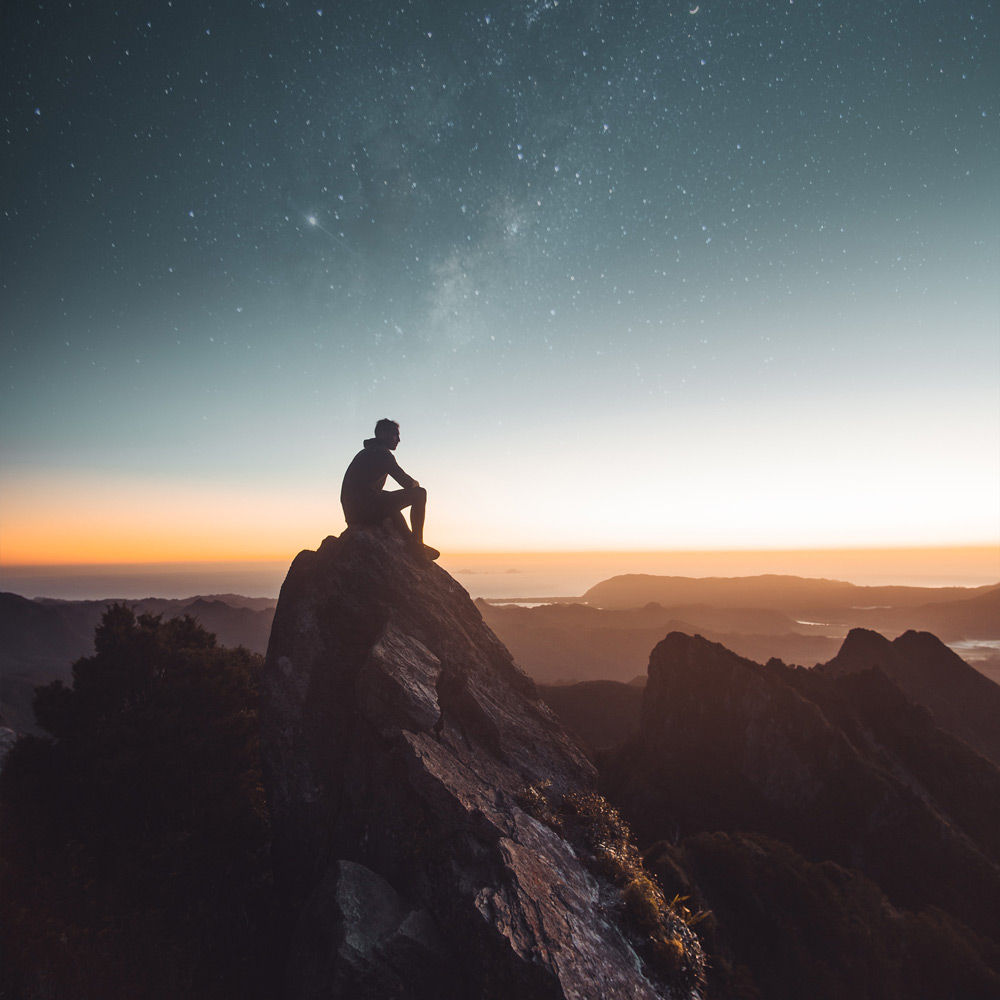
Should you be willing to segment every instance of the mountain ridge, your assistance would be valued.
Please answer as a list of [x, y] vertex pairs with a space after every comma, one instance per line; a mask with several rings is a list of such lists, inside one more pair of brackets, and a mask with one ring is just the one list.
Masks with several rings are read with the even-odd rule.
[[[828, 861], [860, 870], [875, 880], [898, 906], [938, 906], [995, 941], [1000, 940], [1000, 918], [987, 900], [1000, 898], [1000, 843], [982, 831], [1000, 823], [1000, 770], [957, 738], [934, 726], [930, 712], [910, 701], [890, 677], [875, 668], [837, 678], [776, 662], [756, 664], [702, 638], [672, 632], [653, 650], [637, 736], [608, 755], [601, 766], [600, 789], [618, 805], [646, 843], [668, 828], [685, 835], [706, 831], [754, 830], [787, 843], [811, 862]], [[961, 805], [946, 805], [949, 792], [939, 764], [920, 749], [931, 741], [966, 789]], [[982, 819], [984, 809], [994, 814], [992, 823]], [[981, 818], [962, 822], [962, 815]]]

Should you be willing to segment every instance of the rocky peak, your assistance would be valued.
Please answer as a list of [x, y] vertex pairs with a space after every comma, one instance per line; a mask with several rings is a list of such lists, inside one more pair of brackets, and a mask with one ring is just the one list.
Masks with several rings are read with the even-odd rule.
[[967, 663], [931, 633], [910, 630], [890, 641], [874, 631], [852, 628], [835, 658], [818, 668], [823, 674], [839, 676], [858, 673], [876, 667], [893, 679], [911, 700], [929, 710], [938, 726], [963, 740], [994, 763], [1000, 765], [1000, 727], [996, 724], [1000, 713], [1000, 687]]
[[[678, 820], [687, 813], [694, 828], [724, 827], [731, 812], [752, 807], [775, 815], [798, 817], [806, 806], [814, 806], [827, 792], [826, 774], [832, 769], [857, 767], [856, 754], [842, 735], [831, 727], [815, 704], [801, 697], [785, 676], [789, 669], [783, 665], [762, 666], [702, 637], [673, 631], [652, 650], [638, 734], [620, 756], [624, 760], [648, 759], [631, 779], [611, 762], [606, 775], [611, 786], [620, 780], [646, 786], [642, 772], [652, 769], [671, 790], [651, 813], [675, 809]], [[649, 835], [660, 823], [646, 821], [645, 810], [634, 805], [628, 811], [643, 836]]]
[[671, 633], [652, 651], [639, 733], [603, 761], [600, 788], [621, 809], [643, 840], [720, 830], [755, 830], [792, 845], [807, 858], [858, 868], [881, 884], [895, 904], [936, 906], [958, 915], [975, 930], [995, 936], [1000, 923], [986, 899], [1000, 891], [1000, 856], [994, 834], [1000, 771], [949, 734], [933, 726], [926, 712], [914, 707], [869, 653], [899, 652], [881, 636], [857, 630], [850, 647], [864, 659], [858, 672], [842, 676], [788, 667], [779, 661], [760, 666], [698, 636]]
[[592, 787], [595, 772], [537, 696], [534, 686], [485, 624], [467, 593], [438, 565], [415, 561], [397, 537], [381, 528], [351, 529], [296, 557], [282, 587], [268, 649], [262, 699], [265, 780], [273, 824], [275, 872], [294, 922], [288, 983], [291, 997], [412, 998], [649, 998], [675, 995], [644, 970], [619, 923], [619, 904], [563, 837], [521, 808], [525, 789], [547, 785], [554, 795]]
[[836, 656], [826, 665], [831, 673], [840, 673], [855, 672], [876, 667], [882, 668], [895, 657], [892, 642], [877, 632], [862, 628], [853, 628], [849, 632]]

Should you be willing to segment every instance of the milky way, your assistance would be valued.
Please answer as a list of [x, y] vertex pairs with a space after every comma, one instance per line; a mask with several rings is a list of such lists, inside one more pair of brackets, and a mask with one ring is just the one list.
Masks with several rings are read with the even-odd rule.
[[[973, 451], [997, 441], [981, 428], [997, 411], [999, 80], [996, 7], [975, 2], [628, 2], [410, 3], [146, 2], [93, 5], [6, 0], [2, 13], [5, 152], [3, 271], [4, 450], [16, 469], [44, 467], [229, 480], [291, 475], [318, 455], [335, 466], [387, 411], [421, 434], [427, 465], [447, 481], [446, 439], [460, 441], [474, 422], [480, 442], [572, 479], [583, 461], [642, 482], [644, 456], [675, 465], [679, 456], [658, 439], [617, 467], [596, 427], [616, 438], [643, 423], [693, 435], [687, 450], [740, 464], [748, 443], [727, 454], [720, 427], [749, 422], [766, 438], [808, 420], [812, 443], [846, 471], [859, 436], [851, 415], [886, 424], [882, 454], [974, 463], [945, 441], [927, 441], [928, 408], [978, 427]], [[486, 482], [495, 456], [482, 456], [473, 471]], [[987, 487], [996, 490], [996, 458], [987, 459]], [[990, 527], [977, 508], [978, 538]], [[878, 461], [866, 452], [859, 475]]]

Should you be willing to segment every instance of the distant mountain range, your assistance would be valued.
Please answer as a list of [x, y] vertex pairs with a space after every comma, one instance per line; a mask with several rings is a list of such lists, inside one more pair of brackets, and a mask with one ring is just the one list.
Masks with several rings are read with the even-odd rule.
[[1000, 585], [976, 588], [863, 587], [841, 582], [784, 576], [732, 578], [697, 578], [631, 575], [612, 578], [591, 588], [575, 603], [545, 604], [533, 607], [477, 601], [485, 619], [532, 677], [547, 684], [584, 680], [611, 679], [626, 682], [645, 674], [649, 651], [669, 630], [699, 634], [753, 660], [764, 662], [773, 657], [808, 666], [833, 658], [851, 628], [862, 627], [895, 637], [908, 630], [931, 632], [946, 642], [970, 647], [962, 653], [984, 674], [1000, 682]]
[[[834, 658], [808, 671], [786, 667], [776, 659], [757, 669], [792, 670], [795, 677], [839, 678], [877, 670], [894, 683], [905, 697], [932, 716], [936, 726], [961, 740], [1000, 768], [1000, 686], [966, 663], [932, 634], [908, 632], [892, 641], [865, 629], [852, 629]], [[629, 684], [607, 680], [538, 686], [545, 699], [591, 759], [598, 759], [603, 751], [631, 739], [640, 727], [645, 678], [637, 678]], [[707, 649], [723, 648], [718, 644], [708, 643]], [[696, 637], [698, 643], [708, 642], [701, 636]]]
[[[624, 575], [605, 580], [574, 601], [528, 607], [477, 600], [481, 615], [534, 680], [549, 685], [595, 680], [630, 681], [645, 674], [651, 648], [671, 631], [699, 634], [753, 660], [764, 662], [773, 657], [809, 666], [833, 659], [850, 628], [863, 627], [894, 637], [909, 629], [931, 632], [947, 642], [983, 643], [973, 666], [1000, 682], [1000, 586], [973, 588], [862, 587], [836, 581], [785, 576], [701, 578]], [[71, 662], [92, 652], [93, 630], [110, 600], [67, 601], [0, 593], [0, 722], [21, 732], [34, 730], [31, 702], [34, 686], [60, 678], [69, 681]], [[140, 613], [162, 614], [168, 618], [187, 613], [196, 618], [226, 646], [240, 645], [264, 654], [277, 600], [219, 593], [182, 599], [148, 598], [126, 602]]]
[[900, 586], [861, 586], [841, 581], [778, 575], [769, 575], [729, 578], [695, 578], [631, 574], [613, 577], [590, 588], [582, 597], [583, 602], [602, 608], [630, 608], [654, 601], [665, 606], [690, 603], [698, 603], [718, 607], [751, 607], [775, 609], [796, 619], [825, 618], [831, 614], [852, 615], [857, 611], [934, 608], [944, 608], [953, 603], [993, 596], [980, 608], [982, 612], [1000, 607], [1000, 583], [976, 588], [949, 587], [939, 588]]

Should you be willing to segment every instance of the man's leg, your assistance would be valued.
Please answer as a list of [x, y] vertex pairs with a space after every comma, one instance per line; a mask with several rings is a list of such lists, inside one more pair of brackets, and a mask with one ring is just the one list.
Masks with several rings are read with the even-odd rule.
[[[382, 496], [390, 508], [395, 508], [389, 516], [414, 553], [423, 558], [437, 558], [440, 553], [424, 545], [423, 538], [427, 493], [425, 488], [417, 486], [396, 491], [383, 491]], [[402, 512], [406, 507], [410, 507], [410, 525], [408, 526]]]
[[427, 492], [423, 487], [415, 487], [411, 489], [415, 495], [410, 507], [410, 516], [411, 530], [414, 538], [419, 544], [423, 545], [423, 533], [426, 509]]

